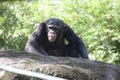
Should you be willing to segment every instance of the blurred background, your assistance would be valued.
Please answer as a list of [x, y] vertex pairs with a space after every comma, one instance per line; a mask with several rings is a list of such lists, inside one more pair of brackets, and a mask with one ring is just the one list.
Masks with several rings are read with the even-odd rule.
[[83, 38], [82, 39], [85, 43], [91, 60], [95, 60], [110, 63], [117, 65], [120, 65], [120, 0], [21, 0], [23, 1], [17, 0], [19, 1], [13, 0], [15, 1], [0, 1], [0, 50], [12, 49], [20, 51], [24, 50], [25, 45], [29, 35], [33, 32], [36, 27], [35, 25], [47, 19], [52, 17], [59, 18], [61, 19], [71, 27], [79, 37]]

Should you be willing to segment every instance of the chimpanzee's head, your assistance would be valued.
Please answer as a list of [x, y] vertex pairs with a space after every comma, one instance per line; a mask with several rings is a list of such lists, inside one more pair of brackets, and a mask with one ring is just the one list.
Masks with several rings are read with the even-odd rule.
[[65, 26], [64, 22], [62, 20], [55, 18], [49, 18], [51, 19], [47, 19], [45, 22], [47, 30], [47, 33], [48, 41], [52, 43], [56, 41], [55, 40], [57, 39], [57, 36], [58, 38], [63, 30], [64, 30]]

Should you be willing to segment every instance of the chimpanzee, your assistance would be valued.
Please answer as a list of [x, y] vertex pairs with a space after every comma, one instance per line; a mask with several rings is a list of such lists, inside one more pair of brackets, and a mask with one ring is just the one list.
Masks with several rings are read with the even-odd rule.
[[[28, 52], [38, 54], [48, 55], [57, 56], [61, 56], [66, 57], [64, 56], [73, 57], [79, 57], [79, 53], [83, 59], [84, 58], [88, 59], [88, 56], [86, 48], [84, 43], [73, 31], [70, 27], [61, 20], [57, 18], [50, 18], [45, 21], [39, 24], [39, 25], [31, 35], [28, 40], [26, 44], [25, 49]], [[66, 45], [65, 41], [69, 41], [68, 42]]]

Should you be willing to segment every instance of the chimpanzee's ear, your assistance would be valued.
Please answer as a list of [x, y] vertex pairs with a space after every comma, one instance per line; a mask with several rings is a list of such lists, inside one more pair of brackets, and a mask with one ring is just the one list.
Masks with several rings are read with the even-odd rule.
[[38, 29], [44, 31], [42, 30], [46, 30], [46, 26], [45, 22], [41, 22], [43, 23], [39, 23], [37, 26]]
[[46, 24], [43, 22], [35, 25], [36, 26], [35, 33], [38, 35], [42, 34], [41, 33], [46, 31]]
[[41, 23], [34, 24], [36, 25], [34, 26], [38, 28], [41, 27], [45, 27], [47, 25], [43, 22]]
[[65, 28], [70, 27], [66, 24], [64, 24], [64, 29], [67, 29]]
[[39, 26], [44, 27], [46, 26], [45, 22], [43, 22], [39, 24]]

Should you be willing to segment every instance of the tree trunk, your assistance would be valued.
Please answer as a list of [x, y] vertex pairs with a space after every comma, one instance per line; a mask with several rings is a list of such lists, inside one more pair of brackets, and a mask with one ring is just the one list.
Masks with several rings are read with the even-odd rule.
[[[0, 65], [8, 66], [14, 68], [16, 68], [22, 70], [30, 71], [34, 72], [41, 73], [48, 75], [53, 76], [60, 78], [63, 78], [69, 80], [120, 80], [120, 68], [114, 65], [109, 64], [101, 62], [89, 60], [81, 58], [77, 58], [63, 57], [58, 57], [48, 56], [38, 55], [30, 53], [19, 51], [1, 51], [0, 54]], [[29, 77], [23, 74], [22, 75], [18, 74], [15, 74], [18, 72], [15, 72], [0, 70], [0, 80], [41, 80], [41, 79], [37, 77], [35, 78]]]

